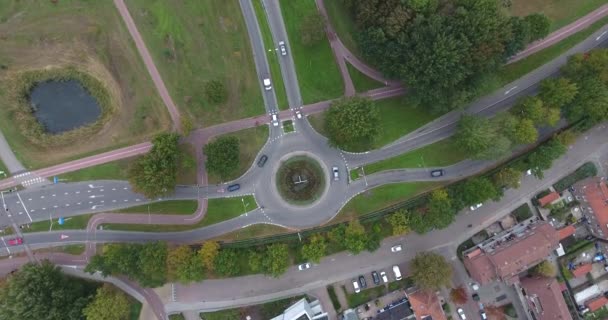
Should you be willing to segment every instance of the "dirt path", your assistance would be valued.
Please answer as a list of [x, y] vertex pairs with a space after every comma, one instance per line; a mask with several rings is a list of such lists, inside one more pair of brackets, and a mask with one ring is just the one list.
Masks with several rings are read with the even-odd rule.
[[127, 28], [146, 67], [157, 90], [167, 109], [170, 114], [173, 124], [175, 130], [179, 131], [181, 126], [180, 116], [179, 112], [170, 95], [160, 75], [148, 50], [123, 0], [114, 0], [115, 5], [127, 27]]

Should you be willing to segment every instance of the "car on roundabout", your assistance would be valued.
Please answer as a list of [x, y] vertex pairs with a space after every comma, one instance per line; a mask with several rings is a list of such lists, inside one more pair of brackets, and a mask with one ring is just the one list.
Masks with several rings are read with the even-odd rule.
[[339, 179], [339, 170], [337, 166], [333, 166], [332, 169], [332, 173], [333, 179], [334, 181], [338, 181]]
[[263, 168], [268, 159], [268, 156], [266, 155], [262, 155], [259, 159], [257, 163], [258, 167], [262, 168], [262, 166]]
[[233, 192], [239, 190], [240, 188], [240, 184], [232, 184], [227, 187], [227, 189], [229, 192]]
[[301, 271], [309, 269], [311, 267], [310, 263], [306, 262], [308, 263], [305, 263], [298, 265], [298, 269]]
[[402, 245], [400, 244], [398, 245], [394, 245], [396, 246], [391, 247], [391, 252], [396, 253], [402, 251]]

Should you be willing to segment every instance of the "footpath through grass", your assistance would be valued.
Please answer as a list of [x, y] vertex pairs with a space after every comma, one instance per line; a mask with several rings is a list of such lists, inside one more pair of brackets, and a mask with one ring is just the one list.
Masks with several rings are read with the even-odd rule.
[[315, 12], [317, 8], [314, 0], [280, 0], [280, 5], [291, 47], [289, 52], [292, 56], [294, 61], [301, 93], [304, 104], [333, 99], [339, 97], [343, 94], [343, 84], [339, 69], [336, 63], [328, 40], [325, 35], [320, 42], [312, 46], [306, 46], [302, 44], [299, 29], [305, 17]]
[[284, 82], [280, 69], [278, 51], [276, 51], [279, 43], [275, 44], [273, 40], [271, 31], [261, 0], [252, 0], [252, 2], [261, 32], [267, 59], [270, 67], [272, 85], [277, 99], [278, 107], [281, 110], [289, 109]]
[[210, 225], [237, 217], [246, 211], [250, 211], [257, 208], [257, 204], [253, 196], [246, 196], [242, 197], [230, 198], [208, 199], [208, 205], [207, 212], [204, 217], [198, 223], [190, 225], [169, 225], [147, 224], [103, 224], [105, 230], [119, 230], [130, 231], [153, 232], [170, 232], [190, 230]]
[[448, 138], [404, 154], [364, 166], [365, 174], [370, 175], [374, 173], [390, 169], [411, 168], [440, 167], [451, 165], [466, 159], [468, 155], [454, 146], [453, 139]]
[[[239, 168], [231, 175], [224, 180], [222, 180], [219, 176], [212, 174], [208, 174], [208, 184], [215, 184], [236, 179], [243, 175], [251, 166], [255, 160], [258, 153], [265, 144], [268, 139], [269, 134], [269, 130], [267, 126], [259, 126], [252, 128], [243, 130], [228, 134], [227, 136], [236, 136], [239, 140]], [[214, 137], [219, 139], [220, 136]]]
[[356, 92], [361, 93], [374, 89], [381, 88], [385, 86], [384, 84], [377, 81], [367, 76], [361, 72], [349, 63], [347, 62], [346, 64], [352, 81], [355, 88]]
[[[256, 72], [251, 48], [244, 20], [237, 1], [181, 1], [159, 0], [127, 0], [126, 3], [135, 22], [175, 103], [179, 106], [181, 111], [189, 113], [194, 120], [195, 127], [212, 125], [257, 115], [264, 113], [264, 109], [258, 77]], [[211, 80], [219, 80], [226, 86], [228, 93], [227, 102], [220, 104], [210, 103], [205, 96], [203, 88], [206, 82]]]
[[198, 207], [198, 202], [195, 200], [167, 200], [169, 201], [164, 201], [141, 205], [123, 209], [115, 211], [113, 212], [120, 213], [128, 213], [145, 214], [149, 213], [152, 214], [175, 215], [189, 215], [195, 213]]
[[607, 2], [606, 0], [519, 0], [512, 0], [509, 10], [512, 15], [517, 16], [523, 16], [534, 13], [543, 13], [552, 21], [550, 30], [554, 31], [572, 22], [594, 10]]

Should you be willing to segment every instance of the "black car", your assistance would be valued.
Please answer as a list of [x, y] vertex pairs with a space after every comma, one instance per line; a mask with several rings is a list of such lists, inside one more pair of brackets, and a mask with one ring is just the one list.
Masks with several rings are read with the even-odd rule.
[[377, 285], [380, 284], [380, 279], [378, 273], [376, 271], [372, 271], [371, 275], [372, 275], [373, 282]]
[[367, 287], [366, 282], [366, 281], [363, 275], [362, 275], [360, 276], [359, 277], [359, 281], [362, 289], [366, 288]]
[[475, 292], [472, 296], [472, 299], [475, 301], [479, 301], [480, 299], [479, 295], [476, 293]]
[[232, 184], [234, 185], [229, 185], [227, 189], [229, 192], [233, 192], [239, 190], [240, 188], [240, 184]]
[[430, 173], [431, 177], [440, 177], [444, 175], [444, 170], [442, 169], [438, 169], [436, 170], [432, 170]]
[[266, 155], [262, 155], [259, 159], [257, 163], [258, 167], [263, 167], [268, 159], [268, 156]]

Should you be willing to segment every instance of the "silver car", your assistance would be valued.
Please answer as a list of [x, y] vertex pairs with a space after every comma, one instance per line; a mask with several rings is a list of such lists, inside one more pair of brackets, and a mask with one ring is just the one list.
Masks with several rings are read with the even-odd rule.
[[332, 172], [334, 181], [338, 181], [339, 179], [339, 170], [337, 166], [333, 166], [335, 167], [332, 167]]
[[282, 56], [283, 56], [287, 55], [286, 48], [284, 41], [280, 41], [279, 44], [279, 48]]

